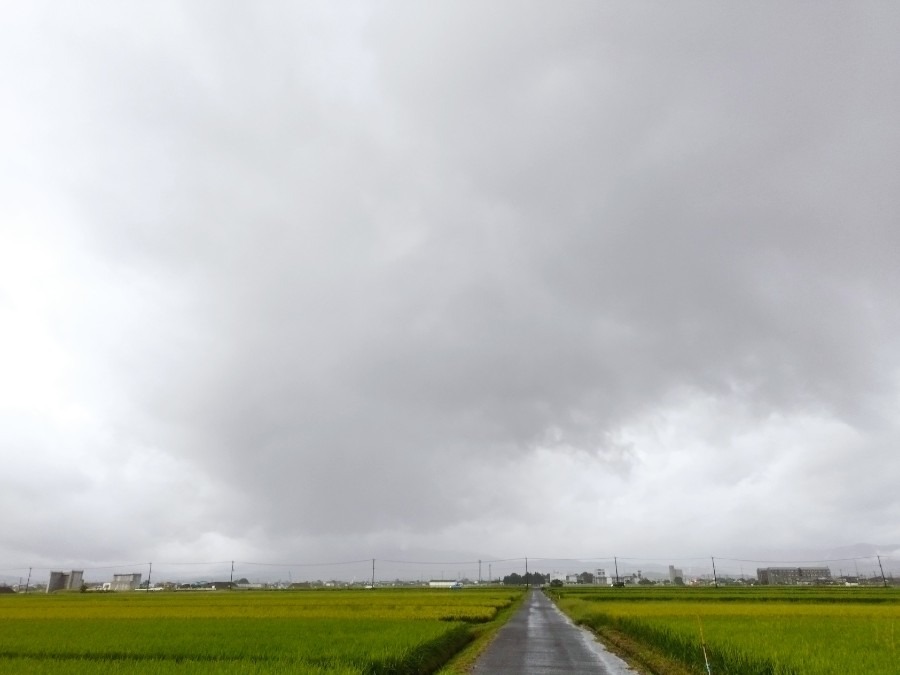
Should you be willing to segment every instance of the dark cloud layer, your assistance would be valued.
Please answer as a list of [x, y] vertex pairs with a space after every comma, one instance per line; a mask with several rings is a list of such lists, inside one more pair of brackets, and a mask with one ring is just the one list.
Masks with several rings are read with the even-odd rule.
[[[11, 10], [2, 32], [3, 137], [0, 320], [9, 327], [0, 358], [12, 374], [0, 389], [0, 447], [9, 464], [25, 456], [24, 469], [0, 479], [2, 512], [29, 514], [12, 526], [5, 557], [99, 560], [169, 551], [191, 556], [308, 550], [403, 544], [515, 554], [536, 543], [527, 523], [544, 526], [547, 554], [581, 554], [606, 545], [667, 554], [798, 542], [809, 546], [896, 539], [898, 332], [898, 146], [900, 13], [886, 2], [807, 6], [626, 3], [399, 3], [233, 8], [198, 3], [78, 7], [33, 4]], [[123, 534], [134, 519], [146, 524], [146, 538]], [[689, 524], [710, 511], [717, 514], [700, 533]]]

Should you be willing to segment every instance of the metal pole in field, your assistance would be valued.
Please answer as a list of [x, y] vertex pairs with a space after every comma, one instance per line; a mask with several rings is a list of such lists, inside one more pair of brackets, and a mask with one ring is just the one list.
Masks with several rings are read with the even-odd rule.
[[877, 556], [879, 566], [881, 573], [882, 578], [884, 587], [888, 586], [884, 573], [882, 564], [880, 559], [880, 555]]
[[30, 578], [32, 573], [32, 569], [30, 566], [29, 569], [25, 588], [25, 592], [27, 595], [30, 584]]
[[151, 587], [152, 569], [152, 562], [147, 563], [149, 567], [148, 572], [148, 576], [147, 589], [149, 593], [149, 591]]
[[718, 588], [717, 587], [717, 578], [715, 565], [715, 561], [714, 557], [711, 558], [712, 562], [713, 572], [714, 583], [714, 587]]
[[489, 583], [493, 583], [492, 574], [492, 563], [489, 563]]
[[619, 576], [617, 564], [617, 559], [615, 556], [614, 558], [615, 571], [616, 579], [616, 584], [620, 583], [619, 582]]
[[234, 562], [232, 559], [231, 564], [230, 581], [229, 587], [230, 589], [233, 585], [233, 578], [234, 566]]
[[372, 559], [372, 583], [371, 583], [373, 590], [375, 587], [375, 559]]
[[482, 581], [482, 562], [479, 558], [478, 563], [478, 581], [480, 585]]

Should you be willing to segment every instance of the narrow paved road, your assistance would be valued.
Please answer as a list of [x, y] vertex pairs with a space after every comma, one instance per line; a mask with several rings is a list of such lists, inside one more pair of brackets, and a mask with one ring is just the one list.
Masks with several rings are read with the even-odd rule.
[[542, 591], [531, 590], [523, 605], [501, 630], [476, 663], [472, 672], [476, 675], [540, 675], [558, 673], [577, 675], [598, 674], [615, 675], [634, 673], [622, 660], [610, 653], [587, 631], [576, 626], [556, 608]]

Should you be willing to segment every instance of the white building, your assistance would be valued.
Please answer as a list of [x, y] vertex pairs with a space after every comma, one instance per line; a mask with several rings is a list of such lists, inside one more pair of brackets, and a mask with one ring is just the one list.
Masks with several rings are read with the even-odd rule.
[[112, 582], [104, 583], [103, 590], [112, 591], [132, 591], [140, 586], [142, 575], [141, 573], [132, 573], [128, 574], [114, 574]]
[[594, 581], [595, 585], [600, 585], [613, 586], [613, 579], [609, 576], [604, 568], [599, 568], [595, 570]]

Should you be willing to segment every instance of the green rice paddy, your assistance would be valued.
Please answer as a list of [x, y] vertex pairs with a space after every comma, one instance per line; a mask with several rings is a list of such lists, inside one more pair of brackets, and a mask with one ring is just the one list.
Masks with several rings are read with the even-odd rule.
[[[598, 630], [611, 629], [625, 634], [638, 642], [655, 649], [695, 673], [707, 673], [706, 660], [713, 675], [726, 673], [760, 675], [838, 674], [897, 675], [900, 671], [900, 589], [884, 588], [766, 588], [714, 589], [710, 588], [596, 589], [573, 587], [552, 591], [560, 608], [578, 622]], [[701, 635], [707, 649], [704, 657]]]
[[518, 600], [522, 591], [505, 589], [449, 590], [375, 590], [348, 591], [159, 593], [16, 595], [0, 596], [0, 673], [305, 673], [340, 675], [368, 673], [433, 673], [471, 640], [474, 626], [493, 619], [499, 610]]

